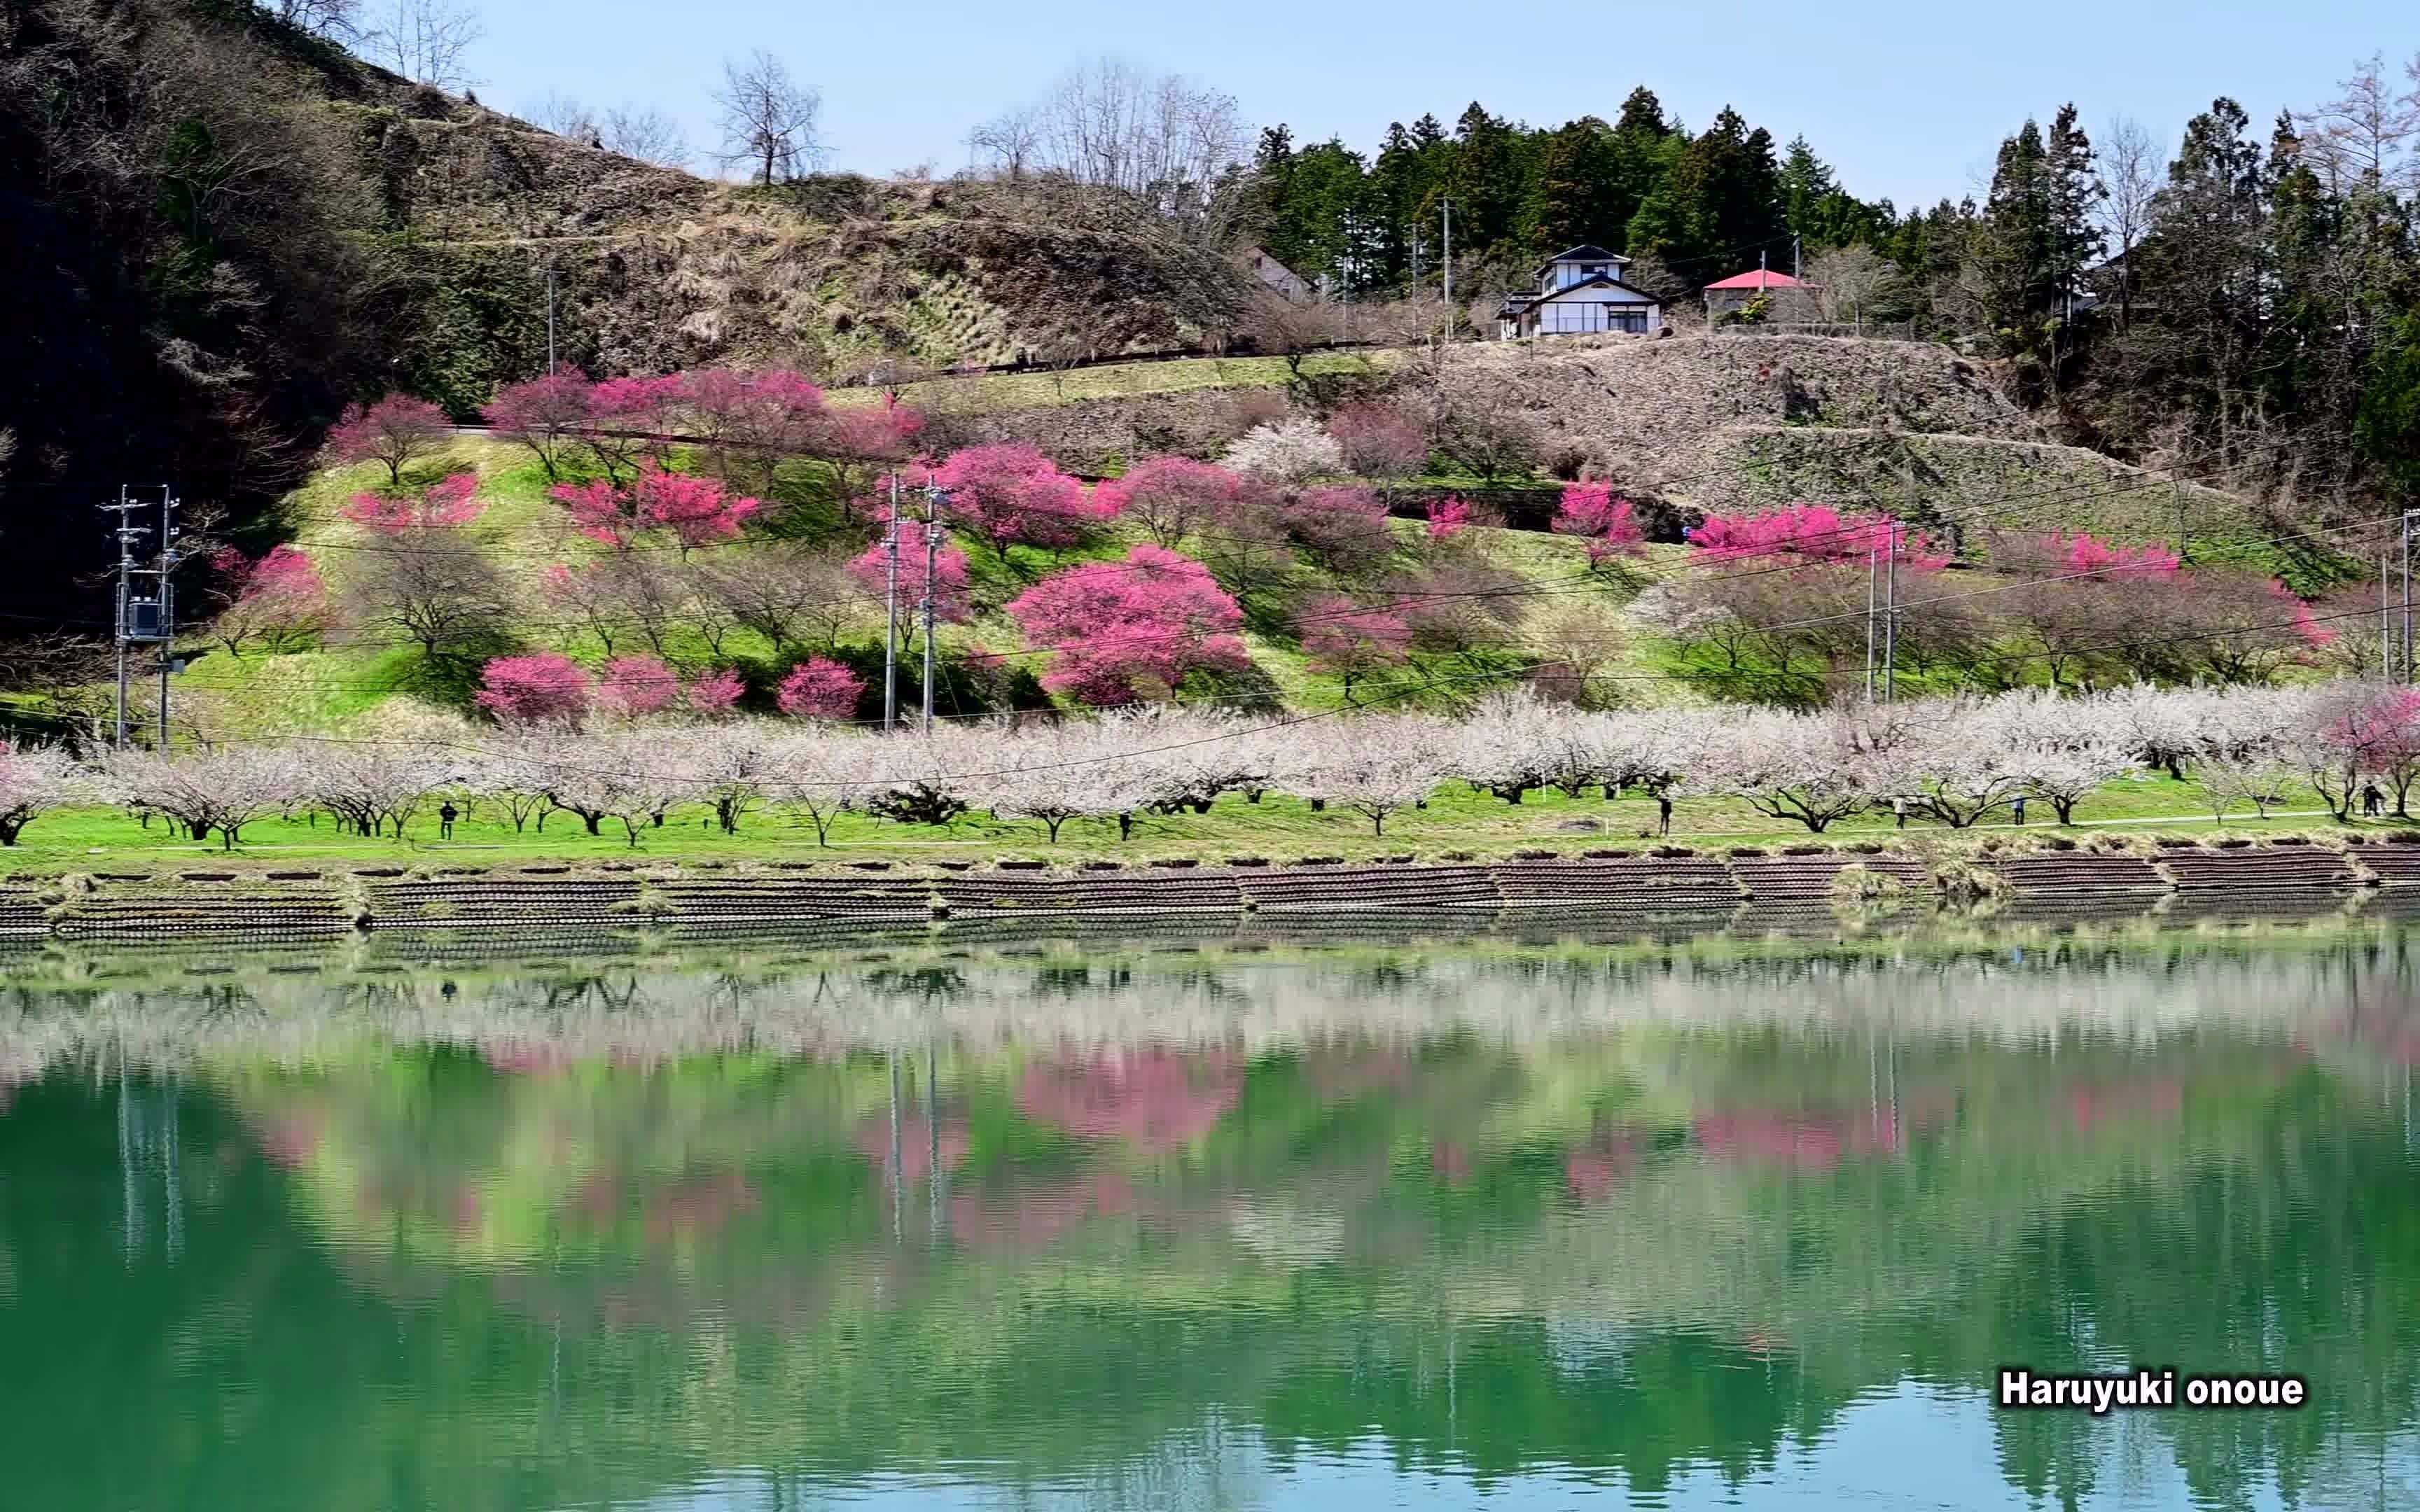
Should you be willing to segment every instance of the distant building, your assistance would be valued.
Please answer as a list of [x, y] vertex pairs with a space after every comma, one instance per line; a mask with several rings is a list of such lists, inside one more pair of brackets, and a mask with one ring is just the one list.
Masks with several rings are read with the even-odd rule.
[[1621, 272], [1631, 260], [1590, 243], [1563, 252], [1539, 267], [1537, 292], [1509, 295], [1497, 310], [1499, 337], [1510, 339], [1542, 334], [1618, 332], [1652, 335], [1662, 330], [1662, 301], [1622, 281]]
[[1769, 296], [1782, 290], [1803, 290], [1814, 287], [1789, 275], [1760, 268], [1707, 285], [1702, 292], [1709, 321], [1718, 319], [1725, 314], [1742, 310], [1760, 297]]
[[1295, 303], [1311, 303], [1317, 299], [1317, 292], [1312, 285], [1257, 245], [1244, 247], [1237, 256], [1248, 271], [1264, 286]]

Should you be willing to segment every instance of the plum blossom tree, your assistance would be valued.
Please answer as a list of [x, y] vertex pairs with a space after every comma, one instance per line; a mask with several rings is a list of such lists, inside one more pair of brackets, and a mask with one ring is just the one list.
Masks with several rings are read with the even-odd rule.
[[[943, 546], [934, 554], [931, 578], [935, 619], [939, 623], [963, 624], [970, 617], [969, 563], [966, 554], [955, 547]], [[897, 562], [897, 600], [903, 620], [911, 633], [926, 592], [926, 556], [921, 546], [903, 539]], [[847, 575], [857, 584], [861, 609], [878, 617], [884, 606], [891, 570], [882, 546], [878, 542], [847, 563]]]
[[717, 481], [648, 467], [627, 487], [600, 478], [584, 484], [557, 484], [548, 493], [563, 506], [580, 533], [626, 553], [646, 533], [659, 528], [671, 532], [683, 554], [699, 546], [734, 539], [763, 506], [757, 499], [732, 495]]
[[23, 746], [0, 740], [0, 846], [15, 846], [23, 828], [42, 813], [85, 800], [87, 782], [65, 751], [55, 747]]
[[[1735, 562], [1780, 556], [1804, 561], [1862, 562], [1887, 548], [1895, 521], [1882, 515], [1844, 515], [1827, 506], [1800, 504], [1756, 515], [1713, 516], [1687, 532], [1689, 541], [1711, 562]], [[1902, 569], [1933, 570], [1947, 565], [1949, 559], [1925, 532], [1900, 526], [1898, 538], [1899, 560]]]
[[1161, 548], [1139, 544], [1123, 562], [1085, 563], [1046, 579], [1006, 606], [1031, 649], [1053, 652], [1053, 666], [1044, 687], [1097, 706], [1125, 705], [1151, 692], [1171, 692], [1192, 670], [1234, 671], [1249, 664], [1245, 646], [1234, 633], [1242, 625], [1242, 612], [1202, 563]]
[[1342, 452], [1334, 439], [1313, 420], [1295, 418], [1255, 426], [1230, 445], [1221, 461], [1230, 470], [1274, 485], [1298, 485], [1317, 478], [1337, 476], [1346, 471]]
[[603, 712], [628, 719], [658, 714], [673, 708], [682, 693], [679, 676], [671, 666], [657, 656], [628, 656], [613, 658], [606, 665], [595, 689], [596, 702]]
[[1385, 501], [1370, 490], [1355, 487], [1291, 489], [1279, 496], [1276, 509], [1286, 534], [1311, 561], [1334, 573], [1350, 576], [1366, 573], [1385, 563], [1395, 550]]
[[560, 654], [543, 652], [492, 658], [482, 671], [482, 687], [473, 702], [504, 724], [524, 726], [542, 724], [576, 725], [588, 715], [596, 695], [595, 684], [587, 671]]
[[843, 664], [819, 656], [795, 666], [779, 686], [776, 703], [783, 714], [795, 717], [831, 720], [853, 719], [866, 686], [863, 680]]
[[683, 702], [690, 714], [708, 720], [721, 719], [734, 714], [746, 690], [744, 680], [731, 669], [719, 669], [702, 673], [690, 681], [683, 690]]
[[1096, 525], [1110, 517], [1121, 498], [1114, 492], [1105, 501], [1096, 493], [1089, 497], [1083, 486], [1028, 442], [1007, 441], [969, 447], [954, 454], [935, 472], [933, 482], [948, 493], [947, 509], [953, 523], [963, 525], [998, 552], [1014, 544], [1061, 548], [1078, 543]]
[[404, 839], [407, 824], [430, 795], [457, 780], [458, 764], [449, 752], [401, 743], [366, 742], [334, 746], [317, 753], [309, 764], [302, 798], [336, 815], [339, 825], [372, 839], [391, 829], [395, 839]]
[[1413, 632], [1401, 616], [1384, 609], [1361, 607], [1347, 596], [1332, 595], [1312, 601], [1298, 621], [1303, 648], [1314, 671], [1340, 678], [1345, 702], [1354, 702], [1357, 684], [1407, 662]]
[[334, 622], [334, 610], [325, 583], [310, 555], [295, 548], [280, 544], [256, 562], [247, 561], [239, 550], [228, 547], [212, 555], [211, 563], [220, 575], [215, 589], [224, 605], [211, 623], [211, 637], [238, 657], [246, 645], [258, 643], [273, 653], [292, 650], [327, 630]]
[[800, 816], [814, 830], [819, 846], [829, 846], [831, 828], [843, 812], [870, 810], [889, 791], [900, 743], [839, 729], [812, 731], [783, 742], [777, 748], [779, 755], [775, 778], [779, 806]]
[[325, 450], [336, 460], [348, 463], [374, 461], [388, 469], [390, 487], [401, 488], [403, 471], [412, 463], [442, 449], [451, 439], [451, 424], [443, 410], [437, 404], [393, 393], [365, 407], [358, 404], [348, 408], [329, 433]]
[[1427, 508], [1427, 536], [1431, 545], [1438, 545], [1454, 538], [1468, 529], [1472, 520], [1472, 506], [1457, 495], [1439, 501], [1432, 501]]
[[1158, 545], [1168, 548], [1220, 518], [1236, 497], [1241, 480], [1229, 470], [1181, 456], [1160, 456], [1139, 463], [1121, 477], [1099, 484], [1094, 490], [1094, 506], [1107, 517], [1132, 519]]
[[476, 520], [486, 505], [478, 497], [478, 479], [475, 473], [458, 471], [409, 495], [357, 494], [338, 511], [343, 517], [382, 535], [393, 536], [414, 531], [457, 529]]
[[1384, 715], [1295, 726], [1285, 733], [1294, 738], [1295, 752], [1280, 775], [1287, 788], [1300, 797], [1338, 805], [1371, 819], [1373, 835], [1383, 835], [1387, 816], [1423, 801], [1449, 772], [1444, 733], [1432, 719], [1411, 715]]
[[1342, 407], [1328, 421], [1327, 429], [1338, 447], [1344, 468], [1356, 476], [1373, 480], [1388, 489], [1426, 469], [1430, 449], [1426, 426], [1419, 418], [1391, 404], [1367, 402]]
[[290, 747], [263, 744], [223, 746], [197, 752], [118, 751], [101, 758], [101, 785], [114, 802], [130, 810], [162, 814], [180, 825], [197, 842], [217, 832], [225, 849], [233, 850], [245, 825], [288, 808], [307, 796], [311, 780], [311, 762]]
[[501, 386], [481, 415], [497, 436], [526, 445], [538, 459], [550, 483], [557, 479], [565, 452], [580, 440], [596, 420], [597, 388], [580, 369], [567, 367], [525, 381]]
[[1564, 485], [1551, 526], [1554, 532], [1584, 539], [1592, 567], [1617, 557], [1636, 556], [1643, 549], [1644, 533], [1630, 499], [1616, 497], [1606, 483], [1576, 482]]
[[1697, 790], [1736, 796], [1765, 817], [1796, 822], [1817, 833], [1890, 795], [1893, 773], [1876, 759], [1888, 741], [1875, 739], [1856, 714], [1837, 708], [1808, 715], [1760, 708], [1727, 723], [1718, 741], [1691, 764], [1687, 780]]

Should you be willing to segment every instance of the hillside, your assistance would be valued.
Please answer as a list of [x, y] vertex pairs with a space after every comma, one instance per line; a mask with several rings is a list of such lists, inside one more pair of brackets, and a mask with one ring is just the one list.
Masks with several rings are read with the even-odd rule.
[[86, 616], [82, 575], [106, 561], [89, 507], [125, 486], [174, 480], [188, 501], [252, 520], [302, 477], [323, 432], [345, 403], [401, 386], [470, 414], [499, 382], [543, 371], [548, 358], [548, 270], [555, 272], [557, 355], [602, 374], [771, 361], [824, 374], [888, 360], [933, 366], [1182, 346], [1230, 328], [1244, 297], [1238, 275], [1218, 257], [1136, 227], [1096, 203], [978, 185], [876, 183], [836, 177], [753, 192], [653, 167], [556, 137], [467, 100], [415, 86], [248, 8], [194, 0], [130, 0], [102, 9], [57, 0], [0, 0], [0, 284], [11, 317], [0, 324], [0, 424], [15, 434], [7, 542], [31, 579], [15, 609], [32, 626]]

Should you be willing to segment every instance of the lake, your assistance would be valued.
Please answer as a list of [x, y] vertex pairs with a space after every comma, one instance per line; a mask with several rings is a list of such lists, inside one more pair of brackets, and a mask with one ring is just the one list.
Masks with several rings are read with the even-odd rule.
[[[2420, 1184], [2411, 1068], [2420, 1050], [2420, 933], [2384, 920], [1666, 941], [1038, 942], [672, 953], [530, 946], [514, 961], [433, 950], [0, 957], [0, 1439], [12, 1506], [49, 1509], [1041, 1507], [2408, 1507], [2420, 1504]], [[2000, 1412], [1997, 1369], [2295, 1374], [2309, 1385], [2302, 1411]]]

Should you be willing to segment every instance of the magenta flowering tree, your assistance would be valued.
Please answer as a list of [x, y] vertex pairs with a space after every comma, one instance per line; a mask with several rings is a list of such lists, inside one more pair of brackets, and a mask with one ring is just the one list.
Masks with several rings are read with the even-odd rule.
[[452, 428], [449, 419], [438, 405], [402, 394], [390, 394], [368, 406], [349, 406], [330, 432], [325, 445], [328, 455], [341, 462], [375, 461], [388, 469], [390, 487], [400, 488], [402, 471], [412, 462], [440, 450], [451, 440]]
[[1298, 620], [1303, 648], [1314, 671], [1340, 678], [1346, 702], [1353, 702], [1357, 683], [1407, 662], [1414, 632], [1401, 616], [1386, 609], [1362, 607], [1339, 594], [1313, 602]]
[[1564, 485], [1552, 525], [1554, 532], [1584, 539], [1592, 567], [1616, 557], [1636, 556], [1642, 551], [1645, 536], [1631, 500], [1616, 496], [1607, 483], [1576, 482]]
[[713, 719], [725, 717], [733, 714], [745, 692], [745, 684], [737, 672], [728, 669], [719, 669], [703, 673], [691, 680], [684, 690], [683, 699], [690, 712], [701, 717]]
[[579, 484], [557, 484], [548, 493], [564, 507], [578, 532], [619, 552], [630, 550], [644, 535], [658, 529], [671, 532], [683, 554], [695, 547], [733, 539], [763, 508], [758, 499], [732, 495], [718, 481], [646, 467], [628, 486], [603, 479]]
[[1138, 463], [1121, 477], [1099, 484], [1094, 490], [1093, 508], [1105, 517], [1129, 519], [1142, 527], [1159, 546], [1170, 547], [1216, 521], [1233, 506], [1243, 480], [1224, 468], [1181, 456], [1160, 456]]
[[667, 663], [652, 656], [638, 655], [616, 657], [607, 662], [596, 689], [597, 703], [606, 712], [628, 718], [659, 713], [673, 706], [681, 694], [680, 677]]
[[680, 375], [614, 378], [597, 382], [590, 395], [590, 428], [583, 438], [588, 449], [611, 477], [635, 476], [650, 463], [660, 467], [667, 457], [668, 437], [678, 423], [676, 413], [682, 387]]
[[2046, 553], [2058, 559], [2062, 574], [2100, 581], [2121, 580], [2164, 580], [2172, 578], [2180, 570], [2181, 557], [2157, 542], [2139, 546], [2123, 546], [2102, 540], [2086, 532], [2068, 538], [2054, 532], [2044, 537]]
[[231, 547], [220, 549], [210, 560], [219, 576], [214, 590], [224, 605], [211, 623], [212, 637], [236, 656], [245, 645], [257, 643], [275, 653], [291, 650], [329, 628], [335, 617], [324, 579], [308, 553], [282, 544], [255, 563]]
[[1006, 606], [1031, 649], [1052, 652], [1053, 667], [1043, 686], [1094, 706], [1117, 706], [1172, 690], [1193, 671], [1236, 671], [1249, 664], [1241, 638], [1242, 612], [1201, 563], [1155, 546], [1138, 545], [1123, 562], [1087, 563], [1046, 579]]
[[366, 492], [355, 495], [339, 512], [343, 518], [380, 533], [396, 535], [416, 531], [454, 529], [473, 522], [486, 508], [477, 495], [478, 478], [474, 472], [457, 472], [414, 492], [393, 495]]
[[1458, 496], [1452, 496], [1441, 501], [1432, 501], [1427, 507], [1427, 533], [1431, 544], [1440, 544], [1461, 533], [1470, 526], [1472, 512], [1471, 506]]
[[529, 447], [540, 462], [550, 482], [557, 479], [564, 452], [593, 424], [596, 416], [596, 386], [577, 368], [566, 368], [521, 382], [501, 386], [481, 415], [496, 435]]
[[[932, 575], [935, 618], [939, 623], [962, 624], [970, 617], [969, 562], [964, 550], [945, 545], [935, 553]], [[897, 600], [904, 624], [919, 618], [925, 587], [926, 560], [923, 546], [916, 532], [904, 530], [898, 555]], [[878, 542], [849, 562], [847, 571], [878, 617], [888, 593], [889, 568], [882, 544]]]
[[[1688, 532], [1689, 541], [1712, 562], [1731, 562], [1773, 558], [1793, 558], [1803, 562], [1861, 562], [1885, 551], [1895, 521], [1884, 514], [1844, 515], [1827, 506], [1799, 504], [1756, 515], [1713, 516]], [[1924, 532], [1899, 525], [1898, 559], [1902, 566], [1932, 571], [1947, 565], [1949, 559]]]
[[504, 724], [526, 725], [550, 722], [577, 723], [589, 713], [595, 687], [587, 671], [567, 657], [551, 652], [494, 658], [482, 670], [482, 687], [473, 702]]
[[778, 687], [776, 701], [781, 712], [789, 717], [829, 719], [846, 719], [854, 717], [866, 684], [843, 664], [819, 656], [796, 665]]
[[[1065, 473], [1036, 448], [1026, 442], [999, 442], [964, 449], [952, 455], [934, 475], [934, 482], [949, 492], [947, 508], [952, 518], [998, 550], [1018, 544], [1061, 548], [1078, 543], [1091, 528], [1111, 517], [1097, 495], [1088, 496], [1082, 483]], [[1105, 504], [1112, 512], [1118, 503], [1113, 495]]]

